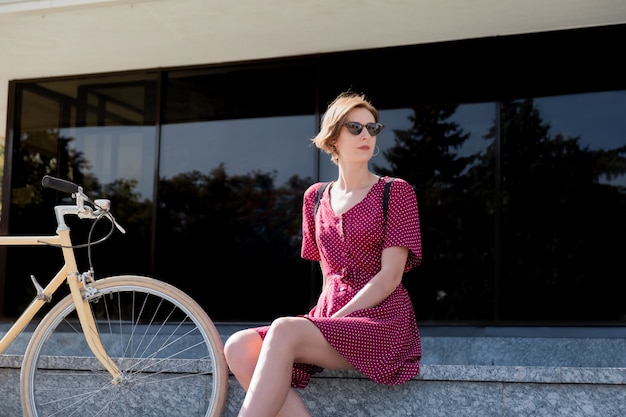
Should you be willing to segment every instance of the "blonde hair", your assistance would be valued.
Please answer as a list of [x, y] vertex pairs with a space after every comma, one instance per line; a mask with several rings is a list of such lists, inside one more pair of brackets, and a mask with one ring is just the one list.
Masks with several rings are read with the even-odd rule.
[[328, 106], [327, 110], [322, 117], [320, 132], [311, 140], [317, 148], [330, 155], [333, 163], [337, 164], [339, 156], [335, 147], [335, 143], [347, 114], [352, 110], [356, 108], [363, 108], [369, 111], [375, 117], [375, 122], [379, 122], [379, 115], [378, 111], [371, 103], [364, 94], [349, 92], [343, 92], [332, 101]]

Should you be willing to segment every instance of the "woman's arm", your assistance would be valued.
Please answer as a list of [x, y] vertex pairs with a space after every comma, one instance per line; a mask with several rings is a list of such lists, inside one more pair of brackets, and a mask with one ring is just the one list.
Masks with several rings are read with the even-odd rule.
[[355, 311], [376, 306], [393, 292], [402, 281], [403, 274], [409, 251], [406, 247], [394, 246], [383, 250], [381, 258], [381, 269], [346, 305], [335, 313], [332, 317], [343, 317]]

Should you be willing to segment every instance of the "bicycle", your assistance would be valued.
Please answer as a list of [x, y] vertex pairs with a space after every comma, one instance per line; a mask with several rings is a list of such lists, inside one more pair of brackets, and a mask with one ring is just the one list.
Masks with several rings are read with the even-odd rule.
[[[23, 412], [25, 417], [78, 416], [193, 416], [216, 417], [221, 415], [226, 400], [228, 385], [228, 368], [224, 357], [222, 340], [214, 324], [205, 311], [189, 295], [169, 284], [147, 276], [124, 275], [95, 279], [92, 264], [88, 271], [79, 273], [69, 228], [65, 221], [65, 215], [73, 215], [96, 222], [104, 217], [111, 222], [111, 230], [104, 240], [117, 229], [126, 233], [110, 212], [110, 199], [91, 200], [76, 183], [46, 175], [42, 180], [43, 187], [71, 194], [76, 204], [56, 206], [54, 210], [58, 227], [54, 235], [40, 236], [0, 236], [0, 246], [52, 245], [61, 249], [65, 263], [44, 288], [31, 276], [37, 295], [0, 341], [0, 354], [4, 353], [8, 347], [56, 292], [65, 281], [70, 291], [46, 313], [35, 329], [26, 348], [20, 370], [20, 393]], [[63, 354], [59, 356], [59, 347], [62, 343]], [[81, 337], [69, 337], [71, 331]], [[87, 247], [92, 245], [90, 232]]]

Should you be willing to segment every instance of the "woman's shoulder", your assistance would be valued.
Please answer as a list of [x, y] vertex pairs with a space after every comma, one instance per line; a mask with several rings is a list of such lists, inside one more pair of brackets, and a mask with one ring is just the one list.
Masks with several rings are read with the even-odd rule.
[[326, 184], [330, 183], [328, 182], [317, 182], [312, 184], [305, 190], [304, 194], [305, 196], [317, 193], [320, 188]]
[[385, 182], [391, 182], [391, 188], [395, 190], [404, 190], [408, 191], [409, 190], [414, 191], [414, 187], [406, 180], [402, 178], [398, 177], [388, 176], [386, 176], [382, 178], [384, 178]]
[[315, 201], [317, 198], [318, 192], [323, 191], [322, 187], [331, 182], [317, 182], [312, 184], [304, 191], [303, 198], [306, 203], [306, 201], [310, 202]]

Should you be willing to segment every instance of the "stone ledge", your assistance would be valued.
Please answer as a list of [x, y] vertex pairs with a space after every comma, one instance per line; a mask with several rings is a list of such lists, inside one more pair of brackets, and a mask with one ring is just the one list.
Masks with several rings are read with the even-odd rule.
[[[383, 386], [370, 381], [357, 371], [324, 371], [315, 375], [306, 389], [300, 390], [303, 399], [314, 417], [354, 416], [359, 417], [446, 417], [450, 416], [471, 417], [613, 417], [626, 415], [626, 368], [590, 368], [471, 365], [423, 365], [421, 374], [404, 384], [396, 386]], [[22, 355], [0, 355], [0, 395], [3, 399], [3, 405], [0, 409], [0, 417], [14, 417], [21, 414], [19, 395], [19, 370], [22, 360]], [[229, 393], [222, 417], [235, 417], [245, 394], [231, 375], [229, 379]], [[75, 365], [81, 359], [70, 358]]]
[[[591, 384], [614, 385], [626, 385], [626, 368], [616, 367], [612, 368], [600, 367], [555, 367], [533, 366], [502, 366], [480, 365], [422, 365], [420, 375], [414, 378], [415, 381], [447, 381], [529, 383], [560, 384]], [[325, 370], [312, 378], [319, 379], [359, 379], [368, 380], [359, 371], [345, 371]], [[22, 355], [0, 355], [0, 372], [4, 369], [20, 369], [22, 361]], [[74, 368], [80, 365], [81, 358], [70, 358]]]
[[[617, 417], [626, 415], [626, 390], [623, 383], [618, 382], [624, 378], [624, 370], [608, 370], [609, 377], [605, 376], [605, 369], [590, 369], [591, 377], [585, 375], [587, 368], [577, 376], [574, 383], [550, 382], [541, 382], [542, 377], [537, 371], [562, 375], [570, 371], [559, 368], [540, 368], [520, 371], [517, 367], [484, 366], [479, 367], [465, 366], [432, 365], [424, 367], [422, 375], [398, 386], [382, 386], [366, 379], [355, 372], [323, 372], [312, 379], [308, 387], [299, 392], [313, 417], [353, 416], [360, 417], [451, 417]], [[227, 405], [222, 417], [236, 417], [244, 396], [243, 391], [231, 376]], [[556, 381], [551, 376], [548, 381]]]
[[[422, 365], [420, 375], [412, 379], [418, 381], [450, 381], [483, 382], [532, 383], [559, 384], [591, 384], [614, 385], [626, 385], [626, 368], [613, 368], [589, 367], [585, 368], [569, 367], [512, 366], [470, 365]], [[357, 371], [339, 371], [326, 370], [313, 376], [315, 378], [358, 379], [367, 379]]]
[[[606, 329], [551, 328], [505, 329], [458, 329], [452, 336], [450, 329], [425, 328], [422, 332], [423, 361], [420, 375], [399, 386], [382, 386], [370, 381], [357, 371], [324, 371], [314, 376], [309, 386], [300, 393], [314, 417], [348, 416], [361, 417], [449, 417], [609, 417], [626, 416], [626, 327]], [[19, 372], [25, 347], [30, 335], [25, 331], [0, 359], [0, 396], [3, 400], [0, 417], [14, 417], [21, 414], [19, 395]], [[231, 374], [229, 381], [229, 393], [223, 417], [235, 417], [243, 399], [243, 392]], [[234, 330], [247, 325], [220, 325], [219, 329], [224, 341]], [[68, 358], [75, 365], [80, 366], [80, 359]], [[67, 346], [63, 345], [61, 352], [67, 352]]]

